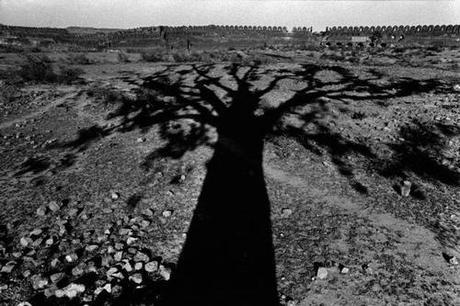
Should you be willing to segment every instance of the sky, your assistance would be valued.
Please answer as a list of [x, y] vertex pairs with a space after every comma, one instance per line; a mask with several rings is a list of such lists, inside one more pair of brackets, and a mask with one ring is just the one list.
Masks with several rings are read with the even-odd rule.
[[427, 0], [423, 1], [411, 0], [334, 0], [305, 0], [301, 1], [293, 0], [0, 0], [0, 24], [45, 27], [56, 27], [79, 26], [121, 28], [161, 25], [206, 25], [210, 24], [231, 25], [272, 25], [292, 27], [297, 26], [312, 26], [315, 31], [323, 30], [326, 26], [361, 25], [406, 25], [429, 24], [460, 24], [460, 0]]

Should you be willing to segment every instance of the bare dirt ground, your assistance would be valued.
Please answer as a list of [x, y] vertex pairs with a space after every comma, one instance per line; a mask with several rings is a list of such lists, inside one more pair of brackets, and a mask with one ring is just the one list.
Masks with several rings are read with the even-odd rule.
[[[256, 305], [270, 305], [270, 294], [276, 295], [282, 305], [460, 305], [460, 94], [455, 85], [460, 84], [458, 51], [445, 51], [424, 57], [390, 57], [384, 53], [360, 61], [340, 60], [305, 51], [282, 54], [291, 60], [260, 65], [184, 63], [157, 63], [95, 64], [85, 66], [81, 82], [69, 85], [29, 84], [17, 88], [13, 102], [0, 104], [0, 271], [0, 303], [11, 306], [27, 300], [34, 305], [117, 305], [137, 304], [154, 305], [161, 302], [170, 282], [197, 294], [209, 285], [225, 292], [230, 287]], [[200, 305], [227, 305], [214, 295]], [[411, 183], [409, 196], [402, 196], [403, 180]], [[14, 58], [4, 55], [4, 65], [17, 65]], [[244, 293], [236, 282], [252, 289]], [[227, 296], [228, 306], [238, 304]], [[266, 290], [266, 301], [257, 293]]]

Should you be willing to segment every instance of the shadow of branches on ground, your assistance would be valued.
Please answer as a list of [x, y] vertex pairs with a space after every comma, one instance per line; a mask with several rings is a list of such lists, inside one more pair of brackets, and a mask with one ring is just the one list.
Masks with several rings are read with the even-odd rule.
[[[142, 164], [148, 170], [155, 160], [163, 157], [178, 158], [202, 145], [214, 147], [214, 154], [208, 165], [208, 170], [180, 258], [167, 290], [162, 295], [161, 304], [166, 305], [279, 305], [278, 298], [269, 204], [262, 165], [264, 142], [271, 135], [282, 135], [294, 139], [313, 153], [320, 154], [325, 151], [342, 174], [349, 179], [351, 186], [363, 194], [368, 190], [355, 178], [352, 166], [346, 156], [356, 153], [374, 163], [384, 163], [366, 143], [346, 138], [327, 122], [333, 114], [330, 105], [332, 101], [346, 103], [363, 101], [379, 103], [383, 100], [426, 92], [444, 90], [444, 85], [435, 80], [417, 80], [406, 78], [378, 82], [386, 76], [374, 70], [369, 70], [367, 78], [361, 78], [345, 68], [336, 66], [305, 65], [293, 70], [232, 64], [226, 65], [198, 65], [170, 66], [144, 79], [143, 84], [136, 90], [136, 99], [123, 99], [119, 107], [107, 117], [118, 123], [104, 127], [95, 126], [81, 132], [77, 139], [62, 146], [79, 152], [88, 148], [92, 142], [116, 132], [121, 133], [137, 130], [145, 133], [155, 127], [166, 144], [149, 154]], [[454, 185], [456, 176], [421, 149], [427, 147], [438, 152], [443, 147], [436, 137], [418, 137], [418, 130], [401, 130], [406, 141], [390, 146], [396, 155], [396, 159], [387, 162], [379, 172], [384, 175], [404, 176], [401, 169]], [[280, 90], [283, 81], [294, 87], [281, 103], [271, 101], [268, 96]], [[324, 73], [332, 74], [331, 79], [320, 77]], [[420, 163], [430, 166], [421, 170]]]

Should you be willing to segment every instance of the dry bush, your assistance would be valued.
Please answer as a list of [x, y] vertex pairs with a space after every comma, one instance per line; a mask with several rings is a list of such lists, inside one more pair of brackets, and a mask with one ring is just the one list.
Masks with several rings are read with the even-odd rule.
[[334, 53], [324, 53], [319, 57], [322, 59], [336, 61], [341, 61], [345, 60], [345, 58], [343, 54], [336, 52], [332, 52]]
[[94, 86], [94, 87], [89, 88], [87, 91], [87, 96], [103, 102], [105, 104], [113, 104], [119, 101], [123, 98], [123, 94], [116, 90], [112, 88]]
[[321, 46], [317, 45], [310, 44], [307, 44], [303, 45], [300, 49], [300, 50], [307, 51], [317, 51], [315, 52], [321, 51]]
[[3, 53], [24, 53], [25, 51], [26, 50], [22, 47], [9, 45], [1, 45], [0, 48], [0, 52]]
[[48, 57], [44, 56], [36, 56], [28, 55], [26, 58], [26, 62], [22, 65], [19, 71], [19, 74], [22, 79], [27, 82], [48, 83], [64, 83], [68, 84], [78, 79], [80, 75], [85, 72], [81, 69], [77, 68], [65, 67], [60, 67], [58, 74], [53, 68], [51, 61]]
[[126, 47], [125, 52], [130, 54], [135, 53], [141, 54], [147, 51], [146, 50], [145, 48], [127, 48]]
[[69, 67], [60, 67], [60, 72], [57, 76], [57, 82], [66, 84], [70, 84], [79, 79], [79, 78], [84, 72], [81, 68]]
[[118, 55], [118, 61], [121, 63], [128, 63], [130, 62], [129, 58], [127, 54], [123, 52], [119, 52]]
[[54, 71], [51, 62], [48, 57], [44, 56], [38, 56], [26, 55], [26, 62], [22, 65], [20, 69], [19, 74], [24, 81], [41, 82], [48, 83], [57, 82], [57, 75]]
[[145, 50], [141, 52], [141, 56], [144, 61], [149, 62], [157, 62], [164, 61], [164, 56], [165, 54], [159, 50], [151, 50], [145, 51]]
[[19, 96], [20, 96], [20, 91], [18, 87], [14, 85], [8, 83], [4, 81], [0, 80], [0, 105], [3, 104], [7, 104], [13, 101]]
[[184, 52], [174, 52], [172, 55], [174, 62], [182, 63], [185, 62], [197, 61], [201, 61], [201, 57], [200, 54], [196, 53], [192, 54], [188, 54]]
[[29, 50], [29, 51], [33, 53], [40, 53], [44, 51], [39, 47], [34, 47]]
[[93, 64], [93, 61], [88, 58], [87, 54], [83, 53], [78, 53], [80, 54], [76, 54], [69, 56], [68, 60], [70, 64], [79, 65], [88, 65]]

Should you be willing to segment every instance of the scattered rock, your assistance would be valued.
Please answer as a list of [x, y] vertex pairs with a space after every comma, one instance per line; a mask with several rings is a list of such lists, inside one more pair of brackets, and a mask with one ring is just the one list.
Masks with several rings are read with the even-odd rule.
[[137, 271], [141, 270], [143, 268], [143, 264], [142, 262], [139, 262], [135, 263], [134, 269]]
[[317, 276], [316, 274], [317, 279], [326, 279], [328, 275], [328, 270], [325, 268], [324, 267], [320, 267], [317, 272]]
[[44, 216], [46, 213], [46, 207], [42, 206], [41, 206], [36, 210], [36, 214], [39, 216]]
[[115, 267], [111, 267], [106, 273], [107, 276], [110, 277], [114, 275], [114, 274], [118, 272], [118, 269]]
[[138, 137], [140, 138], [137, 138], [136, 142], [137, 140], [137, 143], [142, 143], [146, 141], [146, 138], [142, 137]]
[[171, 270], [170, 268], [163, 265], [160, 265], [159, 268], [159, 272], [160, 276], [162, 276], [167, 282], [170, 278], [171, 274]]
[[149, 209], [145, 209], [143, 212], [144, 215], [148, 217], [152, 217], [154, 214], [153, 210]]
[[402, 186], [401, 187], [401, 194], [404, 198], [405, 197], [409, 196], [411, 189], [412, 183], [409, 181], [404, 181]]
[[170, 210], [166, 210], [162, 212], [162, 216], [166, 218], [171, 217], [172, 213], [172, 211]]
[[50, 287], [49, 287], [44, 290], [43, 293], [46, 298], [50, 298], [55, 295], [55, 292], [57, 288], [54, 286]]
[[4, 265], [0, 271], [2, 273], [7, 273], [7, 274], [11, 273], [15, 266], [16, 266], [16, 262], [14, 261], [10, 261], [8, 262]]
[[283, 218], [287, 218], [293, 213], [292, 209], [287, 208], [283, 208], [285, 209], [282, 209], [281, 216]]
[[119, 230], [119, 234], [123, 236], [124, 235], [130, 235], [132, 233], [131, 229], [126, 228], [122, 228]]
[[38, 235], [42, 234], [43, 230], [38, 228], [34, 230], [31, 232], [30, 232], [29, 236], [33, 237], [36, 236], [40, 236]]
[[24, 278], [27, 278], [32, 274], [30, 270], [25, 270], [22, 274]]
[[140, 222], [142, 228], [146, 228], [147, 227], [151, 224], [150, 221], [146, 220], [142, 220], [141, 223]]
[[52, 245], [53, 245], [54, 241], [53, 237], [48, 238], [45, 242], [46, 246], [48, 246], [48, 247]]
[[107, 284], [102, 287], [99, 287], [95, 289], [94, 293], [96, 296], [100, 294], [101, 292], [105, 290], [107, 293], [111, 293], [112, 289], [112, 287], [110, 283]]
[[50, 264], [52, 268], [53, 268], [57, 267], [60, 263], [59, 259], [55, 258], [51, 261], [51, 262]]
[[65, 274], [63, 273], [55, 273], [50, 276], [50, 279], [52, 283], [56, 283], [63, 279], [65, 276]]
[[115, 201], [116, 200], [118, 200], [120, 196], [119, 193], [115, 192], [111, 192], [111, 199]]
[[123, 287], [119, 285], [116, 285], [112, 287], [112, 296], [115, 298], [119, 297], [119, 295], [120, 297], [123, 291]]
[[122, 260], [123, 252], [124, 251], [118, 251], [120, 252], [116, 252], [114, 256], [114, 260], [117, 261], [117, 262]]
[[148, 255], [144, 253], [140, 252], [137, 252], [135, 256], [134, 257], [134, 261], [137, 262], [149, 262], [150, 259]]
[[127, 240], [127, 244], [130, 245], [137, 241], [138, 239], [139, 238], [132, 237], [128, 237]]
[[77, 295], [84, 292], [86, 288], [85, 287], [83, 284], [78, 284], [72, 283], [65, 287], [66, 288], [56, 290], [55, 293], [56, 297], [60, 298], [65, 297], [67, 297], [71, 299], [75, 298]]
[[289, 300], [288, 302], [287, 300], [286, 306], [295, 306], [298, 304], [293, 300]]
[[149, 273], [150, 273], [154, 272], [158, 270], [158, 262], [154, 261], [150, 262], [149, 262], [145, 264], [145, 271]]
[[35, 275], [31, 277], [32, 283], [32, 285], [33, 289], [37, 290], [45, 288], [48, 284], [48, 280], [40, 275]]
[[133, 269], [132, 265], [128, 262], [127, 261], [123, 267], [124, 270], [129, 273], [133, 271]]
[[74, 208], [70, 209], [69, 208], [68, 215], [71, 217], [76, 216], [78, 213], [78, 209]]
[[128, 253], [133, 255], [137, 253], [137, 249], [133, 247], [129, 247], [128, 249]]
[[457, 92], [460, 92], [460, 84], [456, 84], [453, 86], [453, 90]]
[[137, 284], [141, 284], [143, 280], [142, 278], [142, 274], [138, 273], [137, 273], [133, 274], [133, 275], [129, 277], [129, 281], [130, 280], [135, 283]]
[[124, 275], [120, 272], [116, 272], [118, 273], [114, 273], [112, 276], [119, 279], [124, 279]]
[[104, 256], [101, 261], [101, 265], [105, 267], [109, 267], [110, 265], [113, 261], [113, 260], [112, 256], [108, 255], [109, 256]]
[[363, 270], [367, 273], [371, 274], [373, 273], [373, 269], [367, 264], [363, 264], [362, 267]]
[[78, 260], [78, 258], [77, 254], [73, 253], [72, 254], [66, 255], [65, 258], [67, 262], [71, 263], [72, 262], [76, 262], [74, 261]]
[[83, 274], [84, 272], [84, 267], [85, 269], [84, 265], [77, 265], [77, 266], [73, 268], [71, 272], [73, 276], [79, 276]]
[[459, 265], [458, 259], [454, 256], [444, 253], [443, 252], [443, 256], [446, 261], [451, 265]]
[[98, 247], [98, 245], [90, 245], [86, 246], [85, 250], [89, 252], [91, 252], [95, 251]]
[[344, 274], [348, 274], [349, 272], [349, 268], [345, 267], [342, 267], [340, 271], [340, 273]]
[[52, 201], [48, 203], [48, 208], [53, 212], [55, 212], [59, 210], [60, 209], [60, 205], [55, 201]]
[[22, 237], [20, 240], [20, 243], [22, 247], [27, 247], [31, 242], [32, 244], [32, 240], [31, 239], [26, 237]]

